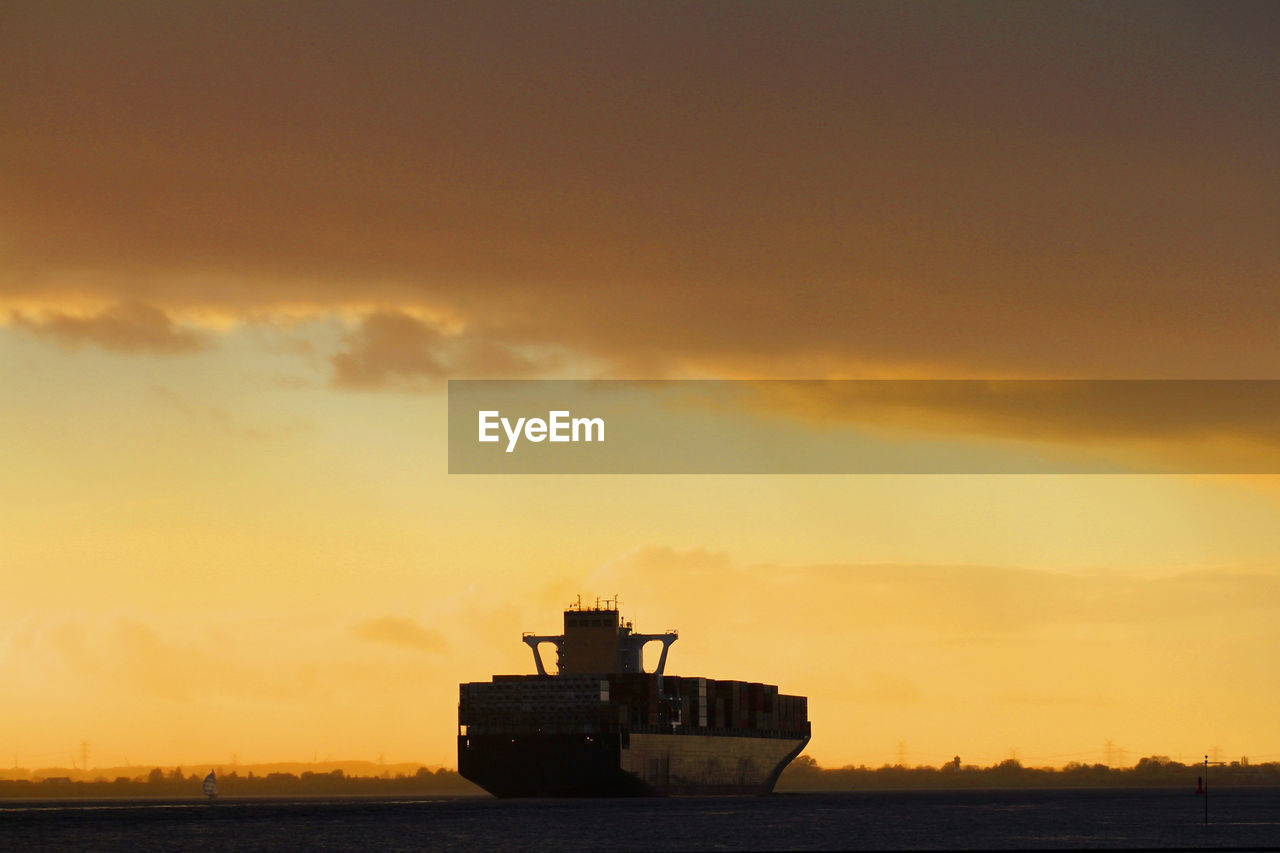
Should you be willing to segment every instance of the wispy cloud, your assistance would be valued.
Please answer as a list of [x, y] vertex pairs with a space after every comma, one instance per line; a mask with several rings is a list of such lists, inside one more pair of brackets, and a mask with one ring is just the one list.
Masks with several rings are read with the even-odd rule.
[[360, 639], [414, 650], [438, 652], [446, 648], [447, 644], [442, 634], [438, 631], [426, 628], [413, 619], [393, 616], [385, 616], [359, 622], [352, 627], [352, 632]]
[[123, 301], [94, 315], [80, 316], [54, 311], [46, 311], [33, 318], [17, 312], [14, 316], [15, 324], [38, 335], [48, 337], [70, 346], [91, 345], [121, 353], [186, 353], [204, 349], [212, 345], [212, 338], [207, 331], [177, 325], [163, 310], [141, 302]]
[[1067, 633], [1077, 630], [1143, 630], [1185, 625], [1186, 619], [1280, 612], [1280, 576], [1266, 570], [1194, 568], [1152, 577], [1095, 570], [1062, 571], [987, 565], [888, 563], [801, 565], [739, 565], [723, 554], [701, 550], [645, 546], [603, 566], [591, 581], [599, 589], [624, 589], [661, 601], [661, 589], [680, 588], [684, 594], [667, 606], [674, 617], [682, 613], [697, 614], [702, 601], [715, 601], [721, 613], [751, 612], [747, 601], [771, 601], [786, 617], [764, 627], [780, 631], [786, 623], [813, 637], [836, 635], [854, 637], [868, 632], [906, 630], [938, 640], [1008, 638], [1044, 630]]
[[279, 669], [271, 658], [256, 659], [237, 643], [220, 649], [198, 633], [186, 638], [176, 638], [159, 631], [145, 620], [119, 614], [105, 619], [68, 618], [29, 626], [12, 633], [9, 640], [12, 650], [24, 656], [30, 666], [52, 672], [70, 671], [79, 690], [115, 695], [122, 693], [185, 701], [201, 695], [229, 695], [253, 698], [298, 698], [312, 691], [303, 665]]
[[513, 348], [488, 339], [448, 334], [422, 320], [400, 311], [384, 310], [367, 315], [346, 338], [342, 349], [331, 358], [334, 386], [350, 389], [393, 387], [421, 388], [435, 386], [448, 377], [472, 377], [517, 378], [529, 375], [548, 364], [522, 355]]
[[868, 429], [896, 439], [978, 436], [1036, 446], [1081, 447], [1117, 462], [1188, 471], [1273, 472], [1280, 469], [1280, 382], [1266, 381], [1053, 381], [1015, 380], [1011, 381], [882, 381], [766, 382], [743, 384], [744, 392], [734, 398], [744, 408], [762, 416], [793, 419], [819, 427], [842, 425]]
[[174, 390], [164, 386], [156, 386], [151, 389], [152, 396], [167, 406], [193, 419], [210, 425], [228, 435], [255, 441], [270, 441], [284, 438], [315, 428], [313, 423], [301, 417], [295, 417], [287, 422], [279, 424], [262, 424], [248, 423], [234, 416], [223, 408], [194, 405]]

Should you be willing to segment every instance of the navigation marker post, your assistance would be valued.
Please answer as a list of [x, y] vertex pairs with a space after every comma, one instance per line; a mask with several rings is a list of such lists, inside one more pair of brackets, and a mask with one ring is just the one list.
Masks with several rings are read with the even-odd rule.
[[1209, 822], [1209, 768], [1211, 765], [1218, 766], [1223, 766], [1227, 763], [1223, 761], [1218, 761], [1210, 762], [1208, 754], [1204, 755], [1204, 766], [1205, 768], [1203, 786], [1204, 806], [1204, 822], [1206, 826]]

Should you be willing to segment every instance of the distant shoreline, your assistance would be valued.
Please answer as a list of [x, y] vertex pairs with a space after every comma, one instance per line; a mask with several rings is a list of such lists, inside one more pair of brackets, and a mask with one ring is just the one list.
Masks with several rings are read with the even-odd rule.
[[[294, 794], [221, 796], [213, 802], [199, 794], [180, 796], [131, 796], [97, 797], [91, 796], [12, 798], [0, 798], [0, 813], [33, 810], [105, 810], [134, 807], [197, 808], [304, 805], [331, 803], [408, 804], [450, 801], [537, 802], [537, 798], [502, 800], [477, 789], [476, 793], [387, 794], [373, 792], [338, 795], [324, 794]], [[1043, 794], [1078, 794], [1112, 792], [1130, 794], [1178, 791], [1173, 786], [1105, 786], [1077, 787], [1061, 786], [1032, 788], [1003, 787], [943, 788], [893, 788], [778, 790], [762, 797], [732, 795], [712, 796], [682, 795], [652, 798], [610, 798], [615, 800], [638, 799], [669, 800], [741, 800], [838, 795], [971, 794], [975, 795], [1032, 793]], [[1280, 785], [1221, 785], [1214, 788], [1213, 793], [1224, 795], [1246, 791], [1280, 791]], [[596, 801], [600, 798], [546, 798], [557, 802]], [[1183, 790], [1189, 799], [1195, 797], [1194, 790]]]
[[[1115, 768], [1100, 764], [1070, 764], [1061, 769], [1027, 767], [1013, 759], [988, 767], [964, 765], [958, 760], [940, 767], [887, 765], [876, 768], [865, 767], [824, 768], [802, 755], [784, 771], [775, 789], [779, 792], [800, 791], [824, 792], [870, 790], [949, 790], [1181, 788], [1194, 792], [1206, 772], [1202, 764], [1184, 764], [1162, 756], [1144, 757], [1135, 766]], [[1244, 760], [1211, 767], [1208, 781], [1212, 788], [1230, 787], [1271, 788], [1280, 787], [1280, 763], [1251, 764]]]
[[[849, 791], [1081, 789], [1183, 789], [1193, 794], [1205, 772], [1203, 765], [1181, 763], [1159, 756], [1144, 758], [1132, 767], [1114, 768], [1103, 765], [1073, 764], [1061, 769], [1026, 767], [1011, 759], [986, 768], [952, 762], [938, 767], [910, 767], [900, 766], [825, 768], [803, 755], [783, 771], [774, 793], [824, 793]], [[420, 767], [415, 771], [351, 776], [343, 770], [255, 773], [244, 768], [216, 770], [221, 800], [235, 800], [338, 797], [354, 798], [487, 796], [453, 769]], [[21, 801], [171, 801], [185, 803], [205, 800], [200, 788], [205, 772], [184, 773], [179, 767], [167, 772], [156, 767], [144, 775], [90, 780], [51, 775], [38, 778], [0, 780], [0, 804]], [[1239, 761], [1210, 768], [1210, 788], [1280, 788], [1280, 763], [1251, 764]]]
[[[416, 773], [379, 776], [348, 776], [340, 769], [322, 773], [306, 771], [299, 774], [274, 772], [263, 775], [230, 771], [218, 775], [219, 799], [319, 797], [475, 796], [484, 793], [452, 770], [440, 769], [433, 772], [422, 766]], [[146, 775], [132, 778], [121, 776], [112, 781], [102, 779], [91, 781], [52, 776], [41, 779], [0, 780], [0, 801], [27, 800], [171, 800], [206, 799], [201, 789], [203, 773], [186, 775], [179, 769], [166, 772], [156, 768]]]

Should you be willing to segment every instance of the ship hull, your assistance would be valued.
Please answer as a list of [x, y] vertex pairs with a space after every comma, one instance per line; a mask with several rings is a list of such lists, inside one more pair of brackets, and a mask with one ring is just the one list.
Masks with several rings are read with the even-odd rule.
[[784, 767], [804, 748], [809, 736], [765, 737], [734, 735], [633, 732], [629, 734], [581, 734], [463, 735], [458, 737], [458, 761], [460, 774], [497, 797], [572, 797], [700, 795], [757, 795], [770, 793]]

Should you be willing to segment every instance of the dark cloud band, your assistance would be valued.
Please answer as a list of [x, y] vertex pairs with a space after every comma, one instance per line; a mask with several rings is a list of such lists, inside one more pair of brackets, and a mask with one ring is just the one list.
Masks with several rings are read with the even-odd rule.
[[[449, 382], [449, 464], [451, 473], [834, 474], [1280, 473], [1280, 381], [874, 381], [453, 381]], [[575, 436], [578, 424], [593, 425], [582, 442]]]

